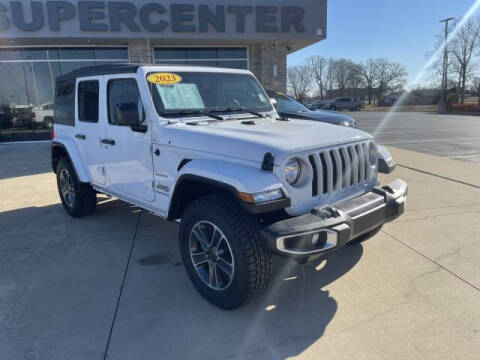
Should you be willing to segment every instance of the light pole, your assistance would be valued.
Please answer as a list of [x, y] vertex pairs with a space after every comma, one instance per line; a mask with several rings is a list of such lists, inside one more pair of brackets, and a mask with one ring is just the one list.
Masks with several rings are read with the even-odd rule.
[[454, 20], [454, 18], [450, 17], [452, 18], [447, 18], [440, 21], [441, 23], [445, 23], [445, 31], [444, 46], [443, 65], [442, 86], [441, 93], [441, 97], [440, 112], [444, 113], [446, 110], [447, 85], [447, 81], [448, 63], [448, 52], [447, 48], [448, 30], [448, 22], [452, 20]]

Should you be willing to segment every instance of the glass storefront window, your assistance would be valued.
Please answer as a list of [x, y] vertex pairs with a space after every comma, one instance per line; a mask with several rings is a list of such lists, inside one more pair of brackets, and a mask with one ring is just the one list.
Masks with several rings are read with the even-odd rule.
[[175, 47], [159, 47], [154, 49], [155, 61], [156, 64], [178, 64], [195, 65], [221, 67], [241, 69], [248, 69], [248, 53], [246, 47], [191, 47], [187, 48]]
[[128, 48], [112, 47], [77, 47], [59, 48], [53, 47], [51, 48], [10, 48], [0, 49], [0, 141], [33, 140], [49, 139], [51, 130], [54, 110], [53, 103], [55, 88], [55, 78], [78, 68], [98, 64], [105, 64], [117, 62], [128, 62]]

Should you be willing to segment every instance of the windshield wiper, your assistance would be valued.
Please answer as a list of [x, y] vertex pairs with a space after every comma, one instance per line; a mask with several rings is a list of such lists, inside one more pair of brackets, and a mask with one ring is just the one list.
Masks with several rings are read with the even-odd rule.
[[223, 109], [219, 109], [213, 110], [210, 112], [219, 113], [228, 113], [241, 111], [242, 112], [246, 112], [250, 114], [260, 118], [264, 118], [264, 115], [254, 111], [252, 111], [246, 108], [242, 107], [230, 107]]
[[223, 118], [210, 112], [203, 111], [199, 110], [180, 110], [182, 111], [164, 112], [161, 115], [162, 117], [175, 116], [198, 115], [203, 116], [207, 116], [217, 120], [224, 120]]

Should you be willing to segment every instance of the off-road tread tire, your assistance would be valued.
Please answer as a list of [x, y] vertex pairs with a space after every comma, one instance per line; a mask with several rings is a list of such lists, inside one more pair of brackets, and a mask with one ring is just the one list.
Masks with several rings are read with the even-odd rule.
[[[96, 193], [90, 185], [91, 184], [80, 182], [72, 165], [69, 159], [63, 156], [58, 162], [56, 170], [57, 181], [57, 185], [62, 204], [69, 215], [73, 217], [84, 217], [92, 214], [95, 210], [97, 202]], [[73, 181], [75, 189], [75, 202], [72, 208], [68, 206], [63, 199], [60, 187], [60, 173], [62, 169], [67, 169]]]
[[366, 233], [361, 235], [354, 239], [349, 242], [348, 241], [348, 245], [353, 245], [358, 244], [367, 240], [368, 240], [374, 236], [382, 229], [383, 225], [383, 224]]
[[[272, 270], [272, 258], [271, 253], [265, 250], [261, 245], [259, 235], [259, 222], [251, 215], [244, 212], [239, 206], [234, 199], [223, 195], [210, 195], [200, 198], [189, 205], [183, 214], [179, 233], [180, 249], [185, 268], [192, 282], [200, 293], [209, 301], [219, 307], [228, 310], [238, 308], [252, 301], [262, 294], [268, 285]], [[209, 288], [199, 279], [191, 262], [188, 246], [188, 237], [191, 227], [200, 220], [208, 220], [217, 225], [227, 237], [233, 252], [236, 252], [234, 278], [231, 285], [223, 291], [217, 291]], [[221, 226], [219, 222], [226, 226]], [[241, 262], [244, 266], [242, 270]]]

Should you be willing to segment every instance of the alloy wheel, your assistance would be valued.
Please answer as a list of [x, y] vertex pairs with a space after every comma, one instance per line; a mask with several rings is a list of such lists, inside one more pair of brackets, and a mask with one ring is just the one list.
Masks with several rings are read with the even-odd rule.
[[231, 284], [234, 273], [234, 263], [233, 254], [228, 240], [221, 230], [214, 224], [208, 221], [199, 221], [192, 227], [189, 237], [189, 248], [191, 260], [197, 274], [206, 285], [215, 290], [224, 290]]
[[60, 173], [60, 189], [63, 196], [63, 198], [68, 207], [73, 207], [75, 202], [75, 189], [73, 181], [67, 169], [62, 169]]

